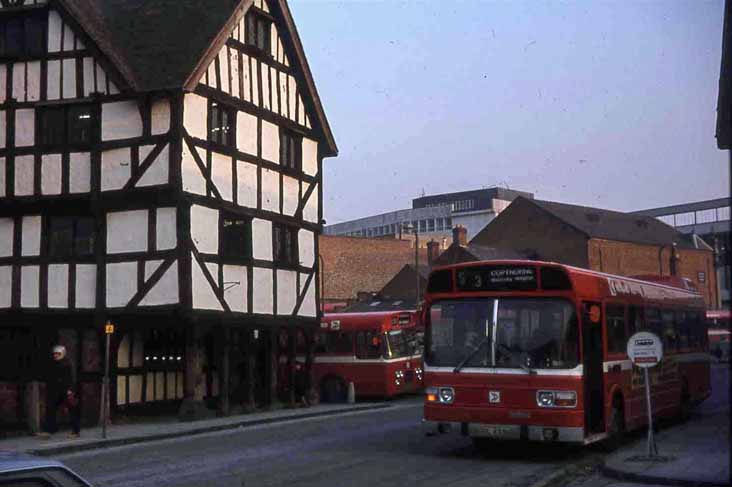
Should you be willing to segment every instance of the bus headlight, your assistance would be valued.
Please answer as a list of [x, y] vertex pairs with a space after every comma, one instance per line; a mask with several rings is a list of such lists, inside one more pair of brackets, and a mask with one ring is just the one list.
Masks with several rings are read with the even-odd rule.
[[576, 392], [572, 391], [543, 391], [541, 390], [536, 392], [536, 402], [539, 407], [560, 407], [569, 408], [576, 407], [577, 403], [577, 399]]
[[451, 404], [454, 399], [454, 389], [451, 387], [441, 387], [439, 390], [439, 399], [441, 403], [447, 404]]

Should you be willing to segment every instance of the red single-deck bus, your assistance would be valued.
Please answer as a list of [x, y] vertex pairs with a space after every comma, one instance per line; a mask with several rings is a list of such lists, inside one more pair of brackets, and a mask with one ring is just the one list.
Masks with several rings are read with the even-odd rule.
[[690, 290], [551, 263], [531, 261], [482, 261], [437, 268], [430, 274], [422, 318], [426, 322], [424, 362], [425, 378], [424, 422], [442, 432], [454, 425], [481, 446], [495, 439], [550, 441], [586, 444], [603, 439], [618, 440], [625, 431], [640, 427], [647, 422], [643, 374], [633, 366], [626, 352], [628, 338], [637, 331], [649, 330], [661, 337], [665, 348], [663, 361], [650, 372], [655, 418], [679, 414], [710, 395], [710, 371], [702, 296]]
[[348, 383], [353, 382], [356, 396], [389, 397], [416, 391], [422, 387], [422, 357], [421, 332], [417, 327], [416, 313], [412, 311], [386, 312], [338, 313], [324, 315], [320, 328], [316, 334], [316, 345], [313, 369], [316, 383], [320, 385], [321, 396], [327, 403], [346, 400]]

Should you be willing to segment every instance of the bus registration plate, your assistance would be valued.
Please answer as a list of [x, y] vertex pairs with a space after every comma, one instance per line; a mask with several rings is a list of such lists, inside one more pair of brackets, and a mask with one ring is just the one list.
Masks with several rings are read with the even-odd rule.
[[470, 423], [468, 428], [470, 436], [476, 436], [496, 438], [520, 438], [520, 429], [510, 425], [494, 425]]

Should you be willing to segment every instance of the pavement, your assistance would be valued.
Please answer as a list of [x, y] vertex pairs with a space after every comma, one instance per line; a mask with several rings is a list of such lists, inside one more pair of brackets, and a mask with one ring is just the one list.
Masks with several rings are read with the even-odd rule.
[[54, 435], [49, 439], [44, 439], [33, 436], [23, 436], [0, 439], [0, 451], [8, 451], [21, 452], [45, 456], [65, 454], [73, 452], [170, 439], [252, 426], [336, 415], [356, 412], [391, 408], [391, 404], [383, 402], [349, 404], [321, 404], [307, 408], [291, 409], [283, 409], [187, 422], [180, 422], [172, 418], [162, 418], [158, 421], [133, 424], [128, 423], [108, 426], [106, 438], [102, 438], [102, 427], [82, 429], [80, 438], [72, 439], [67, 437], [67, 431], [62, 431]]
[[730, 455], [729, 372], [724, 365], [712, 365], [712, 383], [715, 390], [713, 396], [703, 403], [687, 422], [662, 429], [656, 436], [659, 459], [651, 460], [646, 457], [647, 449], [646, 434], [638, 434], [635, 441], [607, 457], [601, 471], [607, 477], [628, 482], [662, 485], [691, 485], [701, 487], [730, 486]]

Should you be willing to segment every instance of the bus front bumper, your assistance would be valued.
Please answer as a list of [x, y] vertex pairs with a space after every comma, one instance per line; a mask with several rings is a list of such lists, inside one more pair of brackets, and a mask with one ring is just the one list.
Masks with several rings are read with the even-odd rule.
[[423, 419], [422, 426], [424, 433], [428, 435], [442, 434], [452, 432], [458, 432], [465, 436], [497, 439], [502, 440], [519, 440], [544, 442], [585, 443], [584, 431], [583, 427], [553, 426], [532, 425], [500, 424], [468, 423], [431, 421]]

